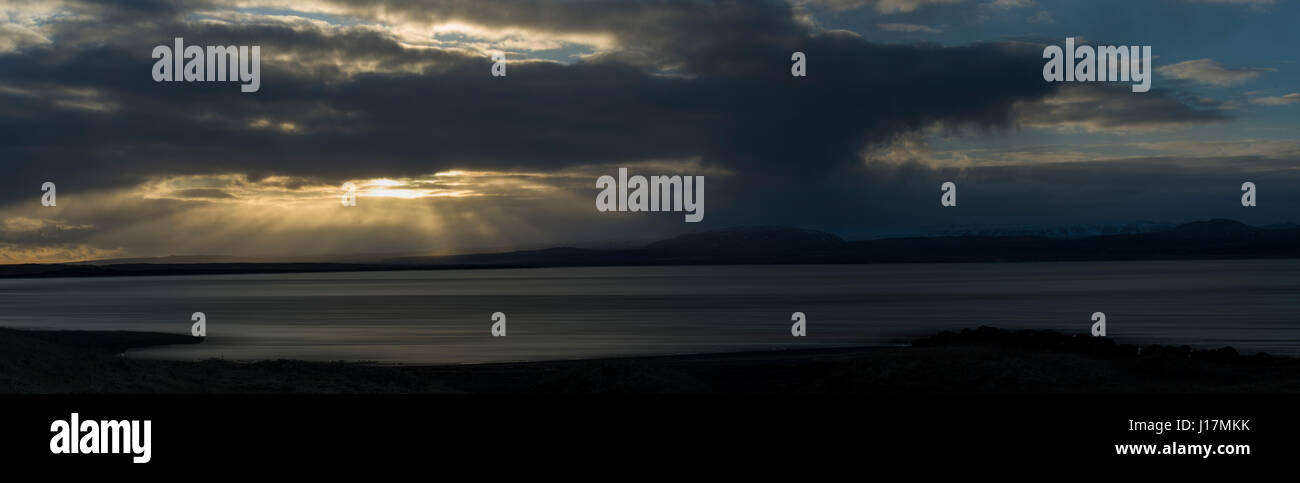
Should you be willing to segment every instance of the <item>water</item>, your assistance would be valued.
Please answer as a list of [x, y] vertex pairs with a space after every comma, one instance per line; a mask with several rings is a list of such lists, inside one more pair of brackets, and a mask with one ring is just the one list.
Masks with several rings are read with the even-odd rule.
[[[1300, 260], [765, 266], [622, 267], [97, 278], [23, 279], [0, 280], [0, 327], [143, 330], [188, 334], [193, 311], [206, 313], [209, 337], [203, 344], [132, 351], [132, 357], [256, 359], [360, 360], [411, 363], [465, 363], [859, 345], [891, 345], [939, 331], [984, 325], [1087, 333], [1093, 311], [1107, 313], [1108, 335], [1122, 342], [1178, 344], [1300, 355]], [[507, 313], [508, 338], [490, 337], [491, 313]], [[790, 337], [791, 312], [807, 313], [808, 337]]]

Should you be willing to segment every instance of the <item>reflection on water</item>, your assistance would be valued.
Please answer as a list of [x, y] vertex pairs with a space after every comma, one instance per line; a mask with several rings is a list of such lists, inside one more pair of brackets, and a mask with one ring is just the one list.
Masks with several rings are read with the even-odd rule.
[[[207, 314], [209, 339], [200, 345], [133, 351], [134, 357], [345, 360], [458, 363], [894, 343], [941, 330], [988, 325], [1009, 328], [1046, 328], [1086, 334], [1093, 311], [1107, 313], [1108, 335], [1123, 342], [1182, 344], [1206, 347], [1232, 345], [1244, 351], [1300, 355], [1300, 260], [772, 266], [623, 267], [344, 273], [0, 280], [0, 327], [140, 330], [188, 333], [191, 312]], [[808, 337], [790, 337], [791, 312], [808, 314]], [[509, 336], [490, 337], [491, 313], [507, 313]]]

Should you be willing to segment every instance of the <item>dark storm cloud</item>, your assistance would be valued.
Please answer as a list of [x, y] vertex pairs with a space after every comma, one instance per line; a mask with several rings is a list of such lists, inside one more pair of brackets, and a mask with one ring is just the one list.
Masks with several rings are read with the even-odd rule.
[[[1069, 121], [1114, 125], [1157, 112], [1169, 123], [1188, 118], [1180, 103], [1155, 91], [1139, 99], [1148, 109], [1055, 112], [1039, 103], [1056, 91], [1041, 79], [1041, 46], [1018, 43], [961, 46], [871, 44], [849, 34], [819, 32], [800, 22], [789, 4], [778, 2], [578, 2], [516, 1], [386, 2], [384, 15], [422, 21], [460, 20], [490, 27], [517, 27], [549, 32], [608, 34], [618, 40], [618, 48], [575, 63], [514, 62], [506, 79], [489, 76], [490, 60], [462, 49], [409, 49], [383, 30], [317, 28], [259, 23], [196, 23], [191, 14], [218, 7], [209, 2], [125, 2], [82, 5], [90, 15], [53, 26], [53, 43], [0, 55], [0, 121], [0, 153], [6, 172], [0, 179], [2, 201], [33, 199], [41, 181], [58, 180], [63, 193], [135, 184], [153, 175], [247, 173], [256, 179], [273, 174], [335, 182], [358, 177], [413, 176], [453, 168], [551, 170], [578, 165], [694, 157], [737, 174], [731, 184], [710, 184], [710, 198], [756, 220], [780, 212], [840, 214], [858, 209], [866, 185], [891, 193], [890, 179], [936, 177], [928, 167], [863, 166], [859, 152], [934, 124], [990, 130], [1014, 126], [1022, 115], [1036, 123], [1051, 123], [1057, 114]], [[153, 83], [151, 48], [179, 36], [196, 45], [261, 45], [263, 54], [261, 91], [242, 95], [234, 83]], [[789, 70], [792, 51], [807, 53], [809, 77], [792, 79]], [[341, 2], [362, 19], [379, 11], [368, 2]], [[747, 193], [776, 193], [778, 201], [748, 201]], [[1102, 99], [1120, 107], [1135, 99]]]

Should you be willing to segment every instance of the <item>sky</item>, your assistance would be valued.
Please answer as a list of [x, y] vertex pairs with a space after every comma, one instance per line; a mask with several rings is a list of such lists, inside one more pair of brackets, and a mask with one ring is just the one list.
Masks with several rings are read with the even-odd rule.
[[[676, 1], [468, 0], [437, 1], [267, 0], [0, 1], [0, 263], [62, 262], [108, 258], [202, 255], [275, 258], [337, 254], [444, 254], [558, 246], [621, 246], [704, 230], [750, 225], [788, 226], [828, 231], [850, 239], [925, 233], [949, 228], [1235, 219], [1259, 225], [1300, 220], [1300, 77], [1296, 2], [1283, 0], [864, 0]], [[1132, 93], [1129, 83], [1045, 82], [1043, 47], [1064, 44], [1066, 36], [1087, 44], [1152, 46], [1154, 76], [1150, 92]], [[702, 176], [706, 179], [704, 221], [686, 224], [681, 213], [598, 212], [596, 180], [621, 168], [632, 174]], [[260, 87], [243, 93], [238, 82], [155, 82], [152, 52], [180, 36], [187, 45], [260, 47]], [[940, 206], [941, 183], [957, 185], [957, 207]], [[1258, 206], [1241, 206], [1241, 184], [1256, 183]], [[792, 53], [805, 53], [806, 77], [791, 76]], [[506, 55], [506, 76], [492, 76], [493, 52]], [[345, 182], [357, 187], [356, 207], [340, 203]], [[56, 206], [42, 205], [46, 181], [56, 184]]]

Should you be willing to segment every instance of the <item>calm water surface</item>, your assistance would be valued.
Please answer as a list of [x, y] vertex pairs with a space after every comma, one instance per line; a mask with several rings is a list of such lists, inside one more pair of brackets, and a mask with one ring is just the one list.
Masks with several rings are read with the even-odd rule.
[[[1108, 335], [1123, 342], [1182, 344], [1205, 347], [1231, 345], [1243, 351], [1300, 355], [1300, 260], [772, 266], [623, 267], [96, 278], [24, 279], [0, 280], [0, 327], [139, 330], [188, 333], [193, 311], [207, 314], [209, 338], [203, 344], [132, 351], [132, 357], [258, 359], [361, 360], [413, 363], [464, 363], [896, 343], [938, 331], [983, 325], [1087, 332], [1093, 311], [1108, 314]], [[808, 337], [796, 340], [789, 334], [791, 312], [807, 313]], [[490, 337], [491, 313], [507, 313], [508, 338]]]

